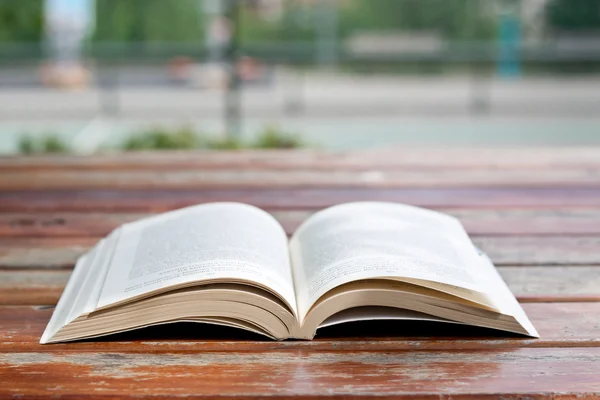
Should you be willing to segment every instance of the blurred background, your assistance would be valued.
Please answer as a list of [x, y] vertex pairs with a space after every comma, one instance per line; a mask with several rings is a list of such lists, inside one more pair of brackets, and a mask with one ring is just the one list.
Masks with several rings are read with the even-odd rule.
[[305, 146], [344, 150], [387, 146], [568, 145], [600, 144], [600, 0], [96, 0], [0, 0], [0, 153], [72, 152], [89, 153], [105, 150], [192, 148], [285, 148]]

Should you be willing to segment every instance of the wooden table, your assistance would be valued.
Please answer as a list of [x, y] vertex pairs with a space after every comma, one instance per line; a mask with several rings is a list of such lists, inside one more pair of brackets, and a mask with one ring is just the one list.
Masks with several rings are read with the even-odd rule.
[[[83, 157], [57, 156], [0, 159], [0, 398], [121, 398], [184, 396], [193, 398], [232, 395], [240, 397], [393, 396], [419, 395], [434, 398], [493, 398], [600, 397], [600, 149], [568, 149], [389, 150], [358, 153], [330, 153], [309, 151], [139, 154]], [[434, 325], [396, 325], [383, 329], [351, 327], [313, 342], [292, 341], [272, 342], [230, 330], [198, 333], [189, 325], [181, 325], [175, 335], [159, 328], [115, 336], [109, 340], [42, 346], [37, 343], [78, 255], [119, 224], [154, 213], [203, 202], [227, 200], [249, 202], [272, 212], [290, 233], [311, 212], [343, 201], [368, 200], [398, 201], [442, 210], [459, 216], [477, 244], [489, 254], [541, 334], [541, 340], [495, 335], [488, 330], [459, 331]]]

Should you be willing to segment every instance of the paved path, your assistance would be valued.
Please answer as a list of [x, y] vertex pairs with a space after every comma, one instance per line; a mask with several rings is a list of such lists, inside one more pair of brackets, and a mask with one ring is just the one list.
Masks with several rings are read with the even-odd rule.
[[[242, 93], [244, 112], [252, 117], [271, 117], [285, 114], [291, 102], [298, 101], [303, 105], [303, 115], [318, 117], [361, 115], [470, 115], [473, 111], [473, 102], [478, 99], [489, 103], [489, 114], [501, 116], [583, 116], [598, 115], [600, 108], [600, 78], [580, 79], [538, 79], [475, 81], [468, 77], [396, 78], [364, 78], [337, 76], [333, 77], [313, 76], [301, 80], [297, 77], [287, 75], [276, 80], [274, 85], [266, 87], [246, 87]], [[115, 93], [107, 94], [96, 89], [69, 92], [42, 88], [0, 88], [0, 116], [5, 120], [87, 117], [98, 113], [106, 101], [115, 100], [122, 115], [128, 117], [183, 117], [190, 116], [199, 117], [214, 116], [223, 110], [223, 93], [188, 87], [149, 86], [145, 87], [124, 87]]]
[[[397, 78], [371, 78], [312, 76], [300, 82], [295, 76], [277, 76], [276, 84], [270, 87], [247, 87], [242, 92], [244, 136], [249, 137], [266, 125], [275, 125], [302, 134], [309, 142], [332, 148], [347, 149], [396, 144], [406, 145], [535, 144], [571, 145], [600, 144], [600, 78], [576, 79], [528, 79], [509, 81], [474, 82], [467, 77]], [[112, 97], [118, 101], [120, 112], [119, 117], [102, 118], [100, 125], [97, 118], [107, 96], [96, 89], [72, 92], [34, 88], [1, 88], [0, 96], [0, 152], [14, 151], [17, 137], [24, 132], [58, 132], [68, 140], [76, 136], [82, 142], [81, 130], [90, 126], [94, 142], [103, 145], [114, 146], [123, 140], [124, 135], [140, 127], [155, 125], [174, 127], [190, 124], [204, 132], [219, 134], [225, 131], [222, 118], [224, 101], [222, 92], [185, 88], [161, 87], [125, 87]], [[474, 113], [474, 98], [489, 103], [487, 112]], [[108, 131], [99, 134], [98, 129]], [[300, 109], [291, 107], [300, 104]]]

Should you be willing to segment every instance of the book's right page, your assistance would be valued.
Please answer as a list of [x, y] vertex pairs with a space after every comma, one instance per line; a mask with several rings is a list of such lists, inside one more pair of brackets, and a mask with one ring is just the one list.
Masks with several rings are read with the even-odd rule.
[[358, 202], [335, 206], [317, 213], [304, 222], [291, 239], [290, 248], [299, 316], [301, 323], [313, 305], [327, 292], [343, 284], [368, 279], [395, 279], [443, 291], [479, 304], [483, 307], [500, 312], [506, 311], [504, 283], [493, 267], [482, 266], [482, 258], [457, 219], [448, 215], [420, 208], [395, 203], [377, 202]]

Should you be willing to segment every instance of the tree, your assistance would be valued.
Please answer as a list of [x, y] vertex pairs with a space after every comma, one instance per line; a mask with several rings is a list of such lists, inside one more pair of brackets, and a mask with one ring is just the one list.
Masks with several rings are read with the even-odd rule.
[[96, 29], [93, 37], [94, 41], [139, 42], [175, 42], [198, 41], [204, 37], [202, 11], [198, 0], [96, 0]]
[[43, 36], [44, 24], [44, 0], [22, 0], [16, 1], [8, 0], [0, 1], [0, 42], [40, 42]]
[[414, 31], [425, 30], [438, 32], [446, 38], [458, 40], [476, 39], [481, 40], [490, 39], [496, 34], [496, 19], [489, 1], [469, 0], [349, 0], [341, 15], [342, 28], [346, 34], [356, 30], [385, 30]]
[[574, 31], [583, 30], [600, 29], [600, 0], [552, 0], [546, 5], [545, 12], [546, 20], [549, 27], [554, 30], [569, 30]]

